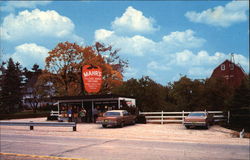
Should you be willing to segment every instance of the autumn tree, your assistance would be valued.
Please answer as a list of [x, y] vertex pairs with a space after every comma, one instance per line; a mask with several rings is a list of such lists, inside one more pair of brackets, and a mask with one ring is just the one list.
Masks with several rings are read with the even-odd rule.
[[110, 92], [113, 88], [122, 84], [123, 77], [122, 73], [124, 68], [127, 64], [127, 62], [122, 60], [117, 54], [118, 50], [113, 50], [111, 46], [106, 47], [100, 43], [96, 43], [95, 45], [91, 46], [82, 47], [75, 43], [64, 42], [58, 44], [54, 49], [49, 52], [49, 55], [46, 59], [46, 67], [38, 83], [43, 84], [48, 83], [52, 84], [56, 95], [76, 95], [85, 94], [87, 93], [82, 93], [83, 89], [81, 75], [81, 67], [84, 65], [89, 65], [98, 66], [102, 69], [103, 75], [103, 81], [102, 88], [100, 93], [106, 93]]

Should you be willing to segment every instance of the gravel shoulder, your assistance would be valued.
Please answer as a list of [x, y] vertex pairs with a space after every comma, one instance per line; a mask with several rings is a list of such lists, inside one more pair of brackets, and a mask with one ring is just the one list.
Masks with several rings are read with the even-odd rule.
[[[81, 137], [115, 139], [122, 139], [156, 141], [180, 142], [197, 143], [221, 144], [242, 145], [250, 145], [250, 139], [244, 138], [243, 139], [237, 138], [233, 138], [232, 135], [233, 131], [222, 127], [217, 125], [212, 126], [209, 130], [203, 129], [187, 129], [181, 124], [163, 124], [165, 125], [157, 124], [138, 124], [130, 126], [126, 126], [122, 128], [102, 128], [101, 125], [95, 124], [90, 124], [85, 123], [81, 124], [77, 124], [77, 131], [73, 132], [71, 127], [34, 127], [34, 130], [29, 130], [29, 127], [25, 126], [0, 126], [0, 134], [19, 134], [23, 135], [46, 136], [58, 136], [77, 137]], [[31, 121], [36, 122], [46, 122], [46, 118], [30, 118], [32, 119], [27, 119], [9, 120], [12, 121], [23, 121], [27, 122]]]

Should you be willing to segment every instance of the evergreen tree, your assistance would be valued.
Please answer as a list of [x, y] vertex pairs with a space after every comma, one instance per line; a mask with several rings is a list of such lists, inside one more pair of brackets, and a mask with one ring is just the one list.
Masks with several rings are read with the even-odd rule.
[[15, 64], [11, 57], [7, 63], [7, 69], [4, 69], [3, 65], [2, 67], [1, 90], [1, 101], [2, 101], [0, 110], [5, 113], [11, 113], [16, 112], [20, 109], [21, 105], [22, 93], [21, 94], [22, 78], [22, 73], [20, 69], [21, 67], [19, 63], [17, 63]]
[[247, 79], [243, 80], [240, 86], [235, 90], [232, 100], [230, 101], [229, 108], [231, 115], [230, 119], [230, 123], [231, 127], [240, 131], [244, 128], [246, 132], [249, 132], [250, 130], [250, 85], [249, 76]]

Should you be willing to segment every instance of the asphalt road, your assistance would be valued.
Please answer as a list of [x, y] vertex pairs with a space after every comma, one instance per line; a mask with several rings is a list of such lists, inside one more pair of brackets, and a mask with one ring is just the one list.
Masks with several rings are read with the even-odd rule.
[[63, 157], [82, 158], [90, 160], [161, 160], [165, 160], [169, 159], [174, 160], [178, 159], [193, 160], [199, 159], [214, 160], [229, 160], [234, 159], [249, 160], [250, 149], [248, 145], [233, 145], [211, 144], [192, 143], [182, 142], [166, 142], [142, 140], [130, 140], [114, 139], [92, 138], [78, 138], [62, 137], [42, 136], [20, 135], [15, 135], [1, 134], [1, 153], [10, 153], [27, 154], [48, 156]]

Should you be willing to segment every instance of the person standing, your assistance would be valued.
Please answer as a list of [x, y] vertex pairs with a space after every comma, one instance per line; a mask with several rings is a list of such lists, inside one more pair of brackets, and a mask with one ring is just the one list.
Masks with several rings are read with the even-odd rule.
[[93, 113], [94, 123], [96, 123], [96, 120], [98, 116], [98, 111], [95, 107], [93, 110]]
[[86, 111], [83, 107], [79, 113], [80, 119], [81, 117], [81, 122], [85, 122], [86, 116]]
[[69, 122], [72, 122], [72, 111], [71, 107], [70, 107], [67, 112], [68, 118], [69, 118]]

